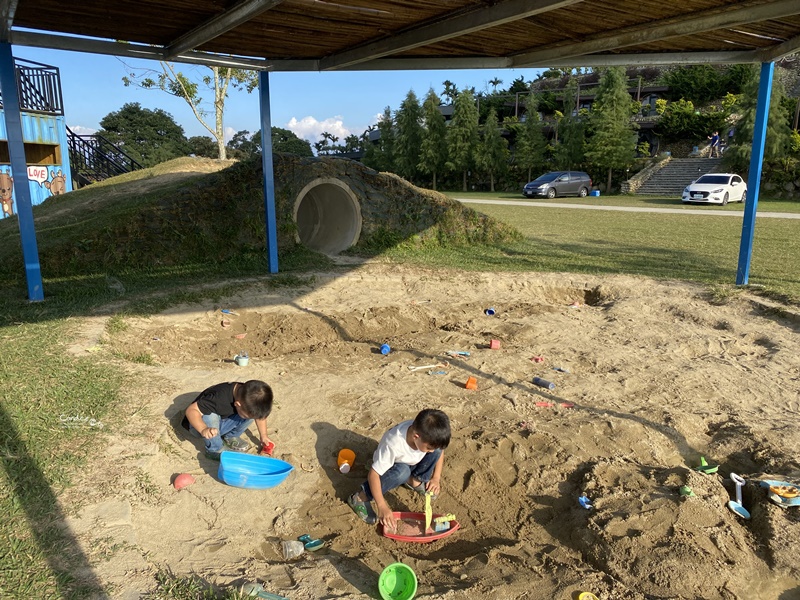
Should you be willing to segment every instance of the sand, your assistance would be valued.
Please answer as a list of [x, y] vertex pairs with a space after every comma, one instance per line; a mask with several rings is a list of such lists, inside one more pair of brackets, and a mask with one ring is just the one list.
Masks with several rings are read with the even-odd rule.
[[[585, 589], [602, 600], [659, 598], [768, 600], [800, 598], [800, 510], [772, 504], [757, 482], [764, 477], [800, 483], [800, 344], [798, 312], [740, 292], [716, 302], [702, 286], [630, 277], [428, 271], [371, 263], [317, 275], [305, 286], [271, 288], [259, 281], [239, 295], [200, 305], [181, 306], [148, 318], [127, 318], [128, 330], [111, 336], [102, 332], [103, 318], [88, 320], [75, 352], [92, 351], [99, 342], [129, 356], [148, 353], [155, 365], [122, 362], [143, 383], [132, 390], [120, 426], [106, 429], [107, 447], [77, 485], [62, 496], [71, 527], [113, 598], [137, 598], [154, 588], [154, 571], [166, 567], [177, 575], [195, 575], [220, 588], [256, 581], [290, 599], [377, 598], [378, 575], [389, 564], [399, 560], [414, 568], [419, 581], [418, 598], [573, 599]], [[424, 545], [392, 541], [356, 518], [344, 501], [366, 477], [373, 451], [384, 430], [428, 407], [443, 409], [452, 418], [453, 440], [446, 452], [442, 493], [433, 510], [455, 514], [462, 528], [446, 538]], [[269, 382], [277, 399], [268, 423], [277, 456], [296, 467], [287, 480], [274, 489], [252, 490], [229, 487], [217, 479], [218, 464], [204, 458], [201, 443], [176, 426], [182, 410], [209, 384], [255, 378]], [[286, 562], [279, 543], [307, 534], [327, 541], [326, 549]], [[753, 517], [745, 522], [726, 507], [734, 492], [730, 472], [746, 478], [742, 501]], [[424, 501], [408, 489], [387, 494], [394, 511], [424, 511]], [[357, 458], [350, 474], [337, 471], [336, 456], [341, 447], [353, 449]], [[178, 492], [169, 483], [182, 471], [193, 474], [197, 482]], [[449, 360], [445, 375], [408, 368]], [[721, 468], [707, 476], [693, 470], [703, 456]], [[238, 367], [232, 359], [242, 349], [250, 354], [249, 366]], [[556, 384], [553, 391], [531, 384], [536, 375]], [[468, 376], [477, 378], [478, 390], [464, 389]], [[694, 498], [678, 494], [682, 485], [692, 486]], [[469, 351], [471, 356], [447, 357], [447, 350]], [[585, 494], [594, 508], [585, 509], [577, 499]], [[393, 347], [387, 356], [378, 351], [383, 342]]]

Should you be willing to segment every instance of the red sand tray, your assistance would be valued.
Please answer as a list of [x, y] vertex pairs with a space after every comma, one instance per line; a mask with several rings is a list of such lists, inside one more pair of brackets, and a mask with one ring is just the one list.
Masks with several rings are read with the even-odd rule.
[[[460, 526], [457, 520], [451, 520], [449, 529], [445, 531], [425, 534], [422, 531], [424, 527], [425, 519], [425, 513], [413, 512], [395, 512], [393, 513], [398, 522], [398, 531], [395, 533], [388, 532], [381, 525], [382, 536], [398, 541], [418, 543], [427, 543], [447, 537], [459, 529]], [[433, 519], [444, 515], [441, 514], [434, 514]]]

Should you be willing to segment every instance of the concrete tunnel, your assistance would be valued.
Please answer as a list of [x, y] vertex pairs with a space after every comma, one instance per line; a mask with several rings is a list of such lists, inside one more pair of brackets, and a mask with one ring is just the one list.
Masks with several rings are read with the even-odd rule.
[[313, 250], [326, 254], [335, 255], [357, 243], [361, 232], [362, 222], [360, 203], [348, 185], [336, 178], [318, 178], [306, 185], [299, 193], [294, 204], [293, 217], [297, 227], [297, 241]]

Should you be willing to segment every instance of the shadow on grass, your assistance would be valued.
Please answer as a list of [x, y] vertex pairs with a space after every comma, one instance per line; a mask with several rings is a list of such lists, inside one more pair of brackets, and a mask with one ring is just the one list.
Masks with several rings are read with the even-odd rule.
[[[525, 244], [502, 247], [501, 254], [481, 257], [487, 264], [487, 271], [493, 266], [507, 271], [509, 262], [521, 271], [549, 271], [556, 263], [564, 271], [598, 274], [624, 274], [658, 278], [670, 278], [711, 282], [724, 282], [728, 273], [720, 264], [716, 256], [706, 256], [695, 251], [624, 243], [620, 241], [611, 242], [602, 239], [585, 241], [581, 243], [569, 242], [565, 243], [553, 242], [545, 239], [528, 237]], [[735, 257], [729, 259], [734, 262]]]
[[[3, 571], [9, 570], [16, 571], [13, 582], [17, 585], [23, 580], [30, 588], [27, 592], [17, 589], [23, 596], [32, 598], [50, 596], [36, 586], [45, 585], [49, 588], [51, 578], [55, 582], [58, 598], [86, 598], [102, 591], [102, 586], [91, 567], [77, 540], [64, 525], [64, 515], [59, 507], [55, 493], [19, 433], [14, 421], [0, 404], [0, 459], [16, 504], [24, 511], [33, 540], [39, 552], [48, 563], [51, 575], [32, 571], [41, 563], [31, 552], [23, 538], [11, 543], [0, 561]], [[21, 597], [3, 594], [4, 578], [0, 578], [0, 597]], [[20, 576], [19, 571], [31, 570], [27, 576]], [[12, 519], [14, 514], [4, 514], [5, 519]]]

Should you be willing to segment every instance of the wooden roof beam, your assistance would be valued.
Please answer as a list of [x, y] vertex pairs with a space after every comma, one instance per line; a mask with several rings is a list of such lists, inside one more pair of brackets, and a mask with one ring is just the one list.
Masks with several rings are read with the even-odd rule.
[[[742, 64], [764, 62], [755, 51], [745, 51], [711, 52], [672, 52], [637, 54], [598, 54], [552, 60], [546, 64], [535, 65], [540, 68], [573, 66], [592, 67], [641, 65], [700, 64]], [[372, 60], [342, 68], [342, 71], [440, 70], [475, 69], [504, 69], [511, 68], [511, 58], [475, 57], [423, 58], [419, 57], [401, 58], [397, 57]], [[318, 60], [274, 60], [266, 62], [266, 69], [274, 72], [293, 71], [314, 71], [319, 70]]]
[[625, 28], [602, 34], [588, 41], [544, 48], [514, 56], [511, 65], [515, 68], [537, 66], [549, 63], [554, 60], [613, 50], [630, 46], [649, 43], [669, 38], [685, 36], [745, 25], [751, 23], [800, 14], [800, 2], [796, 0], [778, 0], [760, 4], [744, 3], [737, 4], [736, 8], [722, 12], [716, 10], [704, 11], [694, 18], [685, 20], [668, 19], [630, 28]]
[[796, 36], [786, 41], [771, 47], [760, 50], [756, 52], [757, 62], [769, 62], [779, 60], [790, 54], [797, 52], [800, 48], [800, 36]]
[[[393, 58], [379, 59], [353, 64], [338, 70], [345, 71], [408, 70], [445, 70], [468, 69], [503, 69], [510, 68], [510, 59], [501, 57], [445, 57], [439, 58], [409, 57], [407, 58]], [[320, 71], [320, 61], [312, 59], [278, 59], [265, 61], [265, 69], [274, 72]]]
[[675, 52], [632, 54], [597, 54], [572, 57], [565, 59], [554, 60], [540, 67], [568, 67], [572, 66], [593, 67], [642, 65], [670, 65], [681, 64], [685, 65], [708, 64], [744, 64], [760, 62], [756, 52], [750, 50], [746, 51], [710, 52]]
[[282, 3], [285, 0], [243, 0], [239, 4], [209, 20], [176, 39], [166, 46], [164, 52], [164, 60], [175, 60], [177, 56], [194, 49], [250, 20], [254, 17]]
[[328, 56], [319, 61], [321, 70], [336, 70], [419, 47], [468, 34], [477, 31], [579, 3], [582, 0], [506, 0], [493, 6], [446, 18], [437, 22], [421, 26], [363, 46]]
[[0, 0], [0, 42], [8, 42], [10, 39], [10, 35], [18, 3], [18, 0]]
[[[55, 49], [152, 60], [166, 60], [162, 49], [156, 46], [145, 45], [87, 38], [83, 38], [35, 32], [14, 30], [11, 41], [14, 45]], [[194, 51], [180, 55], [172, 59], [176, 62], [259, 70], [266, 70], [267, 62], [259, 58], [241, 57]]]

